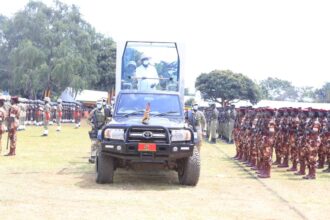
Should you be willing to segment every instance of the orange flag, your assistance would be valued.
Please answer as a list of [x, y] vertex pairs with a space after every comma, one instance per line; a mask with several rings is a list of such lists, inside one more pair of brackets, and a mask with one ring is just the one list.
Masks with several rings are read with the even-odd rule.
[[145, 112], [144, 113], [142, 121], [143, 124], [148, 124], [149, 123], [150, 115], [149, 115], [151, 107], [150, 109], [150, 103], [147, 103]]

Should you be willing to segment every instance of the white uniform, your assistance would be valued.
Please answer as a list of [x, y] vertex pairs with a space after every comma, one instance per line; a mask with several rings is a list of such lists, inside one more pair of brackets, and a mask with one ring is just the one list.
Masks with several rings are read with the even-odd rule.
[[[156, 78], [159, 78], [157, 71], [155, 67], [149, 64], [147, 67], [140, 65], [136, 70], [136, 76], [138, 79], [138, 90], [144, 91], [149, 90], [154, 90], [156, 89], [156, 85], [159, 83], [159, 79]], [[142, 77], [146, 77], [146, 79], [141, 79]]]

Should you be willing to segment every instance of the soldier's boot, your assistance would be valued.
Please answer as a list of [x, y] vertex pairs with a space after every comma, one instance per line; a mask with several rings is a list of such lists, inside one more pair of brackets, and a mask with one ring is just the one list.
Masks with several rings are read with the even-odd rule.
[[251, 163], [247, 166], [250, 167], [251, 167], [252, 170], [255, 166], [256, 168], [256, 159], [251, 159]]
[[321, 172], [330, 173], [330, 162], [328, 165], [328, 166], [329, 167]]
[[300, 161], [300, 170], [297, 172], [293, 174], [297, 175], [305, 175], [305, 172], [306, 166], [304, 161]]
[[288, 171], [297, 171], [297, 161], [293, 161], [293, 164], [291, 168], [289, 169], [286, 170]]
[[234, 159], [236, 160], [240, 160], [242, 157], [242, 152], [238, 152], [237, 155], [236, 159], [235, 157]]
[[10, 149], [9, 153], [8, 153], [4, 156], [14, 156], [15, 154], [15, 148], [10, 147]]
[[308, 175], [307, 175], [301, 178], [306, 179], [315, 179], [316, 177], [315, 176], [315, 172], [316, 170], [314, 166], [310, 166], [309, 169]]
[[266, 165], [263, 171], [263, 172], [258, 175], [259, 178], [270, 178], [270, 176], [271, 166], [267, 165]]
[[57, 132], [61, 131], [61, 126], [58, 126], [56, 130], [57, 131], [59, 131]]
[[237, 159], [239, 154], [237, 151], [236, 154], [233, 158], [233, 159]]
[[278, 155], [276, 155], [276, 159], [274, 163], [273, 164], [273, 165], [277, 165], [281, 164], [281, 157]]
[[95, 162], [95, 156], [91, 156], [88, 161], [90, 161], [88, 162], [94, 164]]
[[44, 130], [43, 134], [41, 135], [44, 136], [48, 136], [48, 130]]
[[323, 169], [324, 168], [324, 164], [325, 160], [324, 156], [321, 156], [319, 159], [317, 168], [319, 169]]
[[288, 157], [285, 157], [283, 161], [283, 163], [278, 165], [279, 168], [284, 168], [289, 167], [288, 162]]

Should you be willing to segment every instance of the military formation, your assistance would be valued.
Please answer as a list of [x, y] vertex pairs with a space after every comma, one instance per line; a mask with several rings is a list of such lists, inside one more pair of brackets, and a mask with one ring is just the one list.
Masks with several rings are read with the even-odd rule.
[[323, 172], [330, 172], [330, 111], [310, 108], [306, 109], [296, 108], [281, 108], [279, 109], [265, 108], [242, 107], [237, 109], [237, 113], [232, 134], [236, 148], [236, 154], [234, 158], [244, 163], [248, 166], [257, 171], [259, 178], [267, 178], [271, 177], [271, 168], [275, 165], [280, 168], [287, 168], [287, 172], [294, 172], [294, 175], [302, 175], [304, 179], [316, 179], [316, 168], [322, 169], [328, 166]]
[[[76, 128], [80, 127], [80, 122], [83, 110], [80, 103], [74, 102], [64, 102], [63, 104], [61, 99], [57, 99], [57, 103], [51, 102], [50, 97], [45, 97], [44, 101], [38, 100], [29, 100], [15, 96], [10, 97], [10, 102], [8, 102], [8, 98], [4, 96], [0, 96], [0, 154], [2, 153], [4, 142], [6, 139], [6, 148], [9, 148], [9, 153], [5, 154], [7, 156], [12, 156], [16, 155], [17, 130], [25, 130], [25, 125], [34, 125], [39, 126], [43, 125], [44, 129], [42, 136], [48, 136], [48, 126], [54, 123], [57, 123], [57, 132], [61, 131], [61, 123], [66, 122], [76, 122]], [[4, 138], [5, 132], [9, 132], [7, 138]]]

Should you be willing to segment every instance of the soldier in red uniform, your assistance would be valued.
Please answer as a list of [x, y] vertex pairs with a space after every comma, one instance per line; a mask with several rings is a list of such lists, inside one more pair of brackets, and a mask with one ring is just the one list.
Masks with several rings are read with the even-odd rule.
[[315, 179], [316, 177], [316, 167], [318, 150], [321, 143], [321, 138], [320, 140], [319, 134], [321, 127], [318, 116], [316, 112], [314, 112], [314, 113], [316, 117], [313, 121], [312, 126], [308, 131], [308, 136], [306, 158], [307, 164], [309, 171], [307, 175], [302, 178], [306, 179]]
[[17, 136], [16, 132], [19, 125], [20, 109], [18, 105], [17, 105], [19, 101], [17, 96], [13, 96], [12, 98], [11, 96], [11, 104], [12, 104], [9, 110], [8, 117], [9, 122], [8, 124], [8, 128], [10, 143], [10, 150], [8, 154], [5, 155], [7, 156], [14, 156], [16, 153], [16, 148]]
[[74, 116], [75, 124], [75, 128], [79, 128], [80, 127], [81, 115], [81, 110], [80, 103], [75, 103]]
[[1, 144], [2, 135], [5, 131], [5, 125], [6, 111], [4, 107], [3, 108], [4, 104], [5, 98], [1, 96], [0, 97], [0, 153], [1, 155], [2, 147], [2, 142]]
[[258, 177], [263, 178], [270, 178], [271, 169], [272, 163], [272, 155], [274, 142], [275, 138], [274, 139], [275, 133], [275, 126], [276, 126], [275, 122], [274, 113], [274, 109], [265, 109], [265, 116], [263, 125], [265, 125], [261, 128], [262, 130], [262, 138], [261, 157], [261, 161], [263, 164], [261, 166], [260, 175], [259, 173]]
[[323, 138], [325, 151], [326, 159], [328, 160], [326, 160], [328, 164], [328, 168], [322, 171], [325, 172], [330, 172], [330, 110], [328, 110], [326, 114], [327, 115], [326, 119], [326, 124], [323, 125]]

